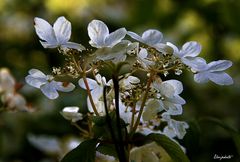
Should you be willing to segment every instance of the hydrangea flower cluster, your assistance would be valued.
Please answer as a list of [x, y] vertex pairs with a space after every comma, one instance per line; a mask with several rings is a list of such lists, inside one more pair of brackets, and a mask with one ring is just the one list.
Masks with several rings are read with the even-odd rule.
[[[186, 102], [180, 95], [183, 90], [183, 86], [182, 82], [174, 79], [166, 80], [166, 76], [170, 74], [181, 75], [185, 69], [194, 73], [194, 81], [198, 83], [205, 83], [211, 81], [220, 85], [229, 85], [233, 84], [232, 78], [223, 71], [232, 66], [232, 62], [227, 60], [220, 60], [207, 63], [203, 58], [199, 57], [201, 50], [201, 45], [195, 41], [186, 42], [180, 49], [170, 42], [163, 42], [163, 34], [159, 31], [155, 29], [149, 29], [139, 35], [122, 27], [110, 33], [106, 24], [99, 20], [94, 20], [89, 23], [87, 29], [90, 40], [89, 43], [92, 48], [86, 48], [81, 44], [69, 42], [71, 34], [71, 23], [63, 17], [59, 17], [52, 26], [47, 22], [40, 18], [35, 18], [35, 30], [40, 39], [40, 42], [44, 48], [58, 48], [58, 51], [66, 57], [66, 61], [63, 67], [54, 67], [51, 75], [45, 75], [39, 70], [35, 69], [31, 69], [26, 79], [27, 83], [32, 86], [38, 88], [50, 99], [55, 99], [59, 96], [58, 91], [67, 92], [74, 91], [75, 85], [69, 82], [61, 82], [54, 79], [66, 76], [78, 80], [79, 87], [85, 89], [88, 95], [87, 99], [88, 114], [82, 114], [78, 112], [79, 107], [65, 107], [61, 113], [64, 117], [76, 125], [81, 120], [87, 120], [89, 128], [85, 130], [79, 127], [81, 132], [89, 138], [99, 138], [98, 144], [93, 148], [99, 151], [98, 146], [104, 145], [104, 141], [109, 139], [103, 134], [95, 132], [96, 127], [100, 127], [99, 120], [106, 119], [105, 125], [110, 132], [110, 139], [115, 146], [115, 150], [120, 161], [126, 161], [127, 158], [131, 161], [141, 161], [146, 158], [149, 161], [157, 161], [161, 158], [155, 154], [151, 156], [156, 150], [156, 143], [152, 143], [139, 147], [132, 142], [136, 134], [140, 133], [145, 137], [151, 137], [152, 134], [162, 135], [166, 137], [182, 148], [176, 139], [182, 139], [186, 133], [186, 129], [190, 126], [185, 122], [176, 120], [175, 117], [180, 115], [184, 112], [182, 107]], [[102, 69], [108, 70], [108, 75], [103, 76]], [[154, 152], [150, 151], [143, 151], [150, 147], [154, 147]], [[147, 156], [140, 155], [144, 152]]]

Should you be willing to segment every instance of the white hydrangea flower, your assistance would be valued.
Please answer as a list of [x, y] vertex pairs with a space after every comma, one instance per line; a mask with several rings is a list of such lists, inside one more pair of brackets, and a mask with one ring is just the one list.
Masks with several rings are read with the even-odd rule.
[[233, 84], [233, 79], [227, 73], [223, 72], [225, 70], [232, 66], [232, 62], [228, 60], [217, 60], [219, 61], [214, 61], [207, 64], [206, 63], [205, 69], [202, 69], [196, 70], [197, 72], [194, 76], [194, 80], [198, 83], [205, 83], [209, 81], [210, 80], [215, 83], [221, 85], [229, 85]]
[[136, 40], [145, 44], [154, 48], [160, 52], [164, 53], [162, 54], [170, 53], [172, 52], [172, 48], [171, 48], [167, 45], [163, 43], [161, 43], [163, 38], [163, 34], [159, 31], [155, 29], [150, 29], [143, 32], [142, 36], [140, 36], [137, 34], [133, 32], [129, 31], [128, 32], [127, 34], [132, 38]]
[[158, 81], [153, 82], [152, 86], [158, 91], [157, 96], [159, 99], [154, 102], [159, 102], [158, 104], [154, 104], [156, 107], [151, 108], [154, 109], [160, 110], [162, 109], [157, 106], [163, 107], [162, 108], [170, 114], [173, 115], [177, 115], [182, 114], [182, 105], [185, 104], [185, 100], [181, 97], [179, 95], [183, 90], [183, 86], [181, 82], [176, 80], [166, 80], [168, 81], [160, 82], [156, 82]]
[[42, 41], [40, 41], [43, 47], [46, 48], [54, 48], [58, 47], [65, 48], [70, 48], [75, 49], [80, 51], [85, 50], [85, 47], [80, 44], [79, 44], [72, 42], [69, 41], [71, 34], [71, 23], [62, 16], [55, 21], [55, 22], [53, 26], [51, 26], [48, 22], [41, 18], [35, 17], [34, 20], [35, 25], [34, 26], [37, 34]]
[[77, 111], [79, 111], [79, 107], [73, 106], [69, 106], [71, 107], [66, 107], [61, 111], [63, 112], [60, 112], [63, 117], [68, 120], [71, 120], [73, 122], [78, 122], [76, 121], [81, 120], [83, 119], [83, 115], [82, 114]]
[[198, 42], [192, 41], [185, 43], [180, 50], [173, 44], [169, 42], [165, 43], [169, 46], [172, 47], [174, 51], [173, 53], [176, 57], [180, 58], [182, 62], [186, 65], [190, 67], [194, 70], [194, 69], [205, 68], [205, 60], [203, 58], [199, 57], [196, 57], [200, 54], [201, 50], [201, 46]]
[[143, 32], [142, 36], [140, 36], [137, 34], [133, 32], [129, 31], [128, 32], [127, 34], [134, 39], [139, 41], [140, 42], [144, 43], [150, 46], [154, 46], [159, 43], [161, 43], [162, 39], [163, 39], [163, 35], [160, 31], [153, 29], [148, 29], [150, 30], [145, 30], [147, 31]]
[[50, 99], [56, 99], [59, 95], [57, 91], [68, 92], [72, 91], [75, 87], [75, 85], [71, 83], [62, 82], [54, 81], [53, 78], [54, 80], [53, 76], [49, 75], [46, 75], [39, 70], [37, 69], [33, 69], [29, 70], [29, 75], [25, 77], [26, 82], [30, 85], [36, 88], [39, 88], [45, 96], [46, 96]]
[[189, 127], [189, 126], [186, 122], [182, 121], [177, 121], [173, 119], [171, 119], [170, 114], [166, 113], [163, 113], [162, 116], [162, 120], [167, 122], [167, 126], [164, 128], [163, 133], [164, 134], [169, 137], [171, 138], [178, 137], [180, 139], [181, 139], [185, 136], [186, 132], [186, 129], [190, 128]]
[[88, 28], [88, 34], [91, 40], [88, 42], [94, 47], [99, 48], [108, 47], [112, 47], [119, 43], [125, 36], [127, 32], [125, 28], [121, 28], [111, 33], [109, 33], [109, 30], [106, 24], [103, 22], [99, 20], [93, 20], [89, 23]]

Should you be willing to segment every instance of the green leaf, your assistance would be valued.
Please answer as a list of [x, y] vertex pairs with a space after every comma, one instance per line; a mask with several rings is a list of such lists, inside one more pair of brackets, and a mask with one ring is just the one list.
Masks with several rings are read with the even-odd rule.
[[200, 136], [200, 128], [198, 122], [194, 120], [195, 121], [189, 121], [187, 122], [189, 126], [189, 128], [187, 130], [187, 134], [184, 136], [183, 141], [184, 145], [187, 149], [188, 151], [188, 155], [198, 154], [199, 152]]
[[114, 157], [117, 158], [118, 158], [115, 148], [113, 144], [101, 144], [97, 147], [97, 151], [98, 151], [103, 154], [105, 155], [109, 155]]
[[231, 136], [234, 142], [237, 149], [239, 156], [240, 154], [240, 133], [235, 129], [230, 126], [224, 122], [216, 118], [210, 117], [206, 117], [201, 119], [200, 118], [200, 122], [205, 122], [212, 123], [219, 126], [223, 128], [230, 133]]
[[102, 126], [106, 124], [106, 117], [104, 116], [94, 116], [92, 119], [92, 121], [96, 124], [94, 125]]
[[83, 142], [78, 146], [74, 149], [68, 153], [67, 154], [61, 161], [62, 162], [95, 162], [96, 148], [97, 140], [95, 139], [91, 139]]
[[165, 150], [174, 161], [179, 162], [190, 162], [188, 158], [182, 150], [178, 144], [177, 144], [169, 138], [167, 136], [160, 134], [155, 134], [153, 133], [147, 136], [147, 138], [151, 140], [156, 142], [159, 145], [165, 149]]

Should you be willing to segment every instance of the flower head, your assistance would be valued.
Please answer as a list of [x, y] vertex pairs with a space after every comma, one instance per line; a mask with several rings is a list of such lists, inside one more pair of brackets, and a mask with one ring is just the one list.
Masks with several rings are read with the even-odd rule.
[[44, 48], [54, 48], [58, 47], [65, 48], [70, 48], [75, 49], [81, 51], [85, 49], [85, 47], [80, 44], [75, 43], [73, 42], [69, 42], [69, 41], [71, 34], [71, 23], [62, 16], [55, 21], [53, 27], [46, 21], [43, 19], [36, 17], [34, 20], [35, 25], [34, 26], [37, 34], [42, 41], [40, 41], [40, 42]]
[[29, 75], [25, 77], [26, 82], [30, 85], [36, 88], [39, 88], [45, 96], [46, 96], [50, 99], [56, 99], [59, 95], [57, 91], [68, 92], [72, 91], [75, 87], [75, 85], [71, 83], [62, 82], [58, 82], [53, 80], [54, 79], [53, 76], [49, 75], [46, 75], [39, 70], [37, 69], [33, 69], [29, 70]]
[[88, 42], [94, 47], [99, 48], [108, 47], [112, 47], [120, 42], [125, 36], [127, 32], [125, 28], [121, 28], [111, 33], [109, 33], [109, 30], [106, 24], [103, 22], [99, 20], [94, 20], [90, 22], [88, 26], [88, 34], [91, 40]]
[[81, 120], [83, 119], [83, 115], [82, 114], [77, 111], [79, 111], [79, 107], [73, 106], [69, 107], [65, 107], [62, 111], [61, 113], [64, 118], [68, 120], [71, 120], [73, 122], [77, 122], [75, 121]]
[[198, 43], [194, 41], [190, 41], [190, 42], [185, 43], [180, 50], [173, 44], [169, 42], [167, 42], [167, 45], [173, 48], [174, 52], [173, 53], [176, 57], [180, 58], [183, 63], [188, 66], [192, 68], [193, 69], [200, 68], [204, 68], [205, 66], [205, 61], [203, 58], [199, 57], [196, 57], [200, 54], [201, 50], [201, 45]]
[[209, 63], [208, 65], [207, 63], [204, 69], [195, 70], [198, 72], [194, 75], [194, 80], [198, 83], [205, 83], [209, 81], [210, 80], [215, 83], [221, 85], [229, 85], [233, 84], [233, 80], [232, 79], [227, 73], [223, 72], [225, 70], [232, 66], [232, 62], [227, 60], [217, 60], [219, 61], [214, 61]]

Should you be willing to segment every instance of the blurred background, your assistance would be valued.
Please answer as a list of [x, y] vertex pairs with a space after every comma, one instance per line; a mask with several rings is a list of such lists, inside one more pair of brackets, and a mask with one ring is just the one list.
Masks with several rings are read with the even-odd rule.
[[[189, 122], [190, 128], [186, 136], [180, 143], [186, 147], [188, 156], [192, 162], [207, 162], [214, 161], [214, 155], [232, 155], [231, 161], [239, 161], [240, 145], [239, 131], [240, 127], [240, 66], [240, 0], [234, 0], [161, 0], [68, 0], [0, 0], [0, 68], [7, 67], [18, 83], [23, 86], [18, 92], [22, 94], [32, 108], [30, 112], [0, 112], [0, 162], [54, 162], [59, 158], [59, 154], [72, 147], [78, 142], [78, 135], [76, 129], [58, 113], [66, 106], [76, 106], [85, 107], [85, 100], [86, 94], [79, 89], [70, 94], [61, 94], [57, 100], [48, 100], [40, 91], [25, 84], [24, 79], [29, 69], [36, 68], [50, 74], [53, 66], [60, 66], [64, 58], [55, 50], [44, 49], [41, 45], [34, 29], [33, 22], [34, 17], [41, 17], [52, 24], [59, 16], [65, 16], [72, 24], [72, 32], [71, 41], [87, 45], [89, 39], [87, 33], [87, 25], [93, 19], [99, 19], [105, 22], [112, 31], [121, 27], [125, 27], [129, 30], [140, 33], [150, 28], [159, 29], [164, 35], [164, 41], [170, 41], [180, 47], [186, 42], [192, 40], [200, 42], [202, 46], [202, 52], [200, 56], [205, 58], [208, 62], [220, 59], [233, 60], [233, 66], [227, 71], [234, 79], [234, 85], [221, 87], [211, 83], [200, 85], [193, 82], [193, 75], [186, 71], [183, 75], [174, 78], [181, 80], [184, 85], [183, 98], [188, 102], [184, 107], [184, 114], [181, 119]], [[39, 139], [43, 145], [36, 143], [34, 139]]]

